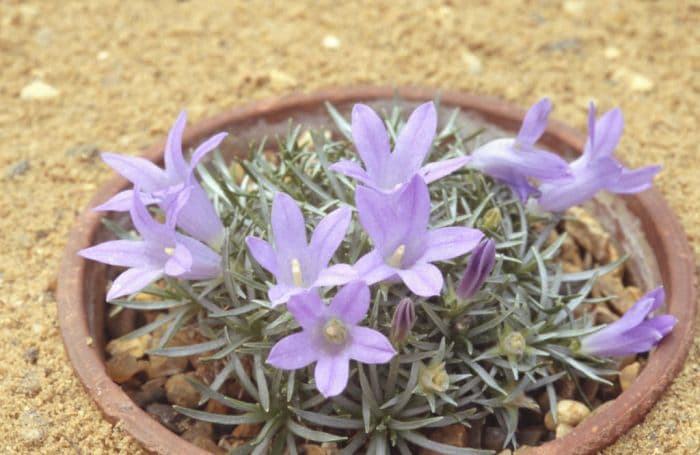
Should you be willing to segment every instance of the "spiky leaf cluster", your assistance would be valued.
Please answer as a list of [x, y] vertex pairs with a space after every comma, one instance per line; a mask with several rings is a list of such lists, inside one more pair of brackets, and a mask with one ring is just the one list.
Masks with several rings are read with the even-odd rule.
[[[596, 278], [618, 266], [620, 261], [596, 270], [565, 274], [555, 259], [564, 237], [551, 244], [546, 241], [561, 219], [554, 217], [533, 217], [510, 190], [482, 174], [465, 168], [431, 185], [431, 227], [462, 226], [479, 228], [497, 243], [496, 266], [483, 288], [469, 300], [461, 300], [454, 291], [465, 269], [469, 255], [439, 265], [447, 283], [442, 296], [417, 300], [401, 283], [372, 286], [372, 304], [365, 324], [388, 335], [395, 306], [404, 296], [414, 298], [418, 319], [407, 340], [396, 346], [398, 355], [387, 365], [362, 365], [352, 362], [349, 385], [342, 395], [325, 400], [313, 385], [313, 367], [290, 372], [278, 370], [264, 363], [273, 343], [300, 328], [283, 306], [272, 307], [266, 297], [272, 277], [257, 264], [244, 246], [247, 235], [269, 238], [271, 204], [274, 193], [283, 190], [299, 202], [311, 229], [326, 214], [344, 204], [353, 206], [354, 183], [328, 170], [329, 164], [355, 155], [346, 121], [329, 105], [330, 113], [336, 123], [333, 137], [325, 131], [310, 131], [302, 141], [303, 125], [292, 127], [271, 149], [265, 141], [252, 145], [247, 156], [228, 162], [218, 153], [198, 172], [227, 228], [223, 251], [223, 279], [192, 283], [168, 280], [163, 288], [152, 286], [144, 290], [162, 299], [156, 302], [114, 301], [118, 308], [168, 311], [166, 316], [131, 333], [130, 338], [167, 326], [153, 355], [170, 356], [203, 355], [202, 361], [218, 362], [223, 366], [211, 384], [195, 384], [204, 400], [217, 400], [231, 409], [229, 415], [213, 414], [193, 409], [178, 409], [182, 413], [201, 420], [227, 425], [262, 423], [258, 436], [231, 453], [296, 453], [296, 439], [323, 442], [337, 441], [346, 453], [412, 453], [417, 446], [451, 454], [483, 453], [479, 450], [448, 446], [428, 439], [428, 430], [493, 415], [507, 434], [506, 445], [517, 446], [515, 435], [521, 410], [539, 411], [534, 395], [547, 391], [551, 409], [556, 410], [554, 383], [565, 376], [601, 381], [610, 371], [602, 359], [582, 357], [574, 352], [579, 338], [592, 330], [588, 317], [574, 317], [575, 308], [600, 302], [588, 297]], [[431, 160], [467, 155], [479, 142], [482, 131], [463, 131], [456, 111], [436, 137]], [[348, 234], [335, 257], [337, 262], [352, 264], [371, 247], [370, 240], [354, 215]], [[208, 341], [193, 346], [165, 347], [179, 329], [195, 324]], [[247, 392], [245, 401], [221, 395], [220, 388], [231, 377]], [[384, 116], [393, 141], [404, 120], [397, 107]]]

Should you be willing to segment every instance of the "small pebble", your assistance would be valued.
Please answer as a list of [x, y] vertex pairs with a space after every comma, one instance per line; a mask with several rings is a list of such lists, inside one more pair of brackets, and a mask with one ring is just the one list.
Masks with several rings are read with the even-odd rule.
[[42, 368], [33, 367], [33, 368], [28, 369], [22, 377], [20, 384], [20, 391], [30, 398], [38, 394], [41, 389], [45, 374]]
[[177, 374], [169, 378], [165, 384], [165, 389], [167, 398], [170, 403], [184, 407], [195, 407], [200, 399], [200, 394], [187, 379], [188, 376], [192, 376], [192, 372], [188, 374]]
[[38, 80], [32, 82], [21, 89], [20, 98], [26, 100], [42, 100], [54, 98], [59, 95], [59, 91], [50, 85]]
[[119, 339], [119, 338], [111, 340], [106, 346], [106, 350], [110, 355], [115, 356], [122, 353], [127, 353], [131, 356], [137, 359], [143, 357], [152, 340], [152, 334], [144, 334], [143, 336], [132, 339]]
[[146, 367], [146, 362], [138, 360], [125, 351], [110, 358], [106, 363], [106, 372], [116, 383], [121, 384], [127, 381]]
[[474, 54], [468, 51], [462, 52], [462, 61], [465, 63], [469, 73], [473, 75], [479, 75], [482, 71], [482, 63], [480, 58]]
[[557, 404], [558, 424], [564, 423], [573, 427], [577, 425], [587, 417], [591, 412], [585, 404], [574, 400], [560, 400]]
[[102, 50], [104, 51], [99, 51], [96, 56], [97, 60], [102, 61], [106, 60], [109, 58], [110, 54], [108, 51], [106, 51]]
[[232, 433], [233, 437], [241, 439], [249, 439], [257, 436], [261, 428], [261, 424], [242, 424], [235, 427]]
[[[430, 439], [436, 442], [451, 445], [457, 447], [467, 447], [469, 443], [469, 431], [463, 424], [453, 424], [448, 426], [436, 429], [430, 433]], [[437, 455], [440, 453], [426, 449], [421, 449], [420, 454], [423, 455]]]
[[555, 433], [556, 438], [560, 438], [564, 436], [573, 430], [573, 427], [564, 423], [559, 423], [556, 428]]
[[586, 6], [584, 1], [580, 0], [567, 0], [563, 2], [563, 9], [565, 12], [574, 16], [580, 16], [584, 11]]
[[34, 409], [27, 409], [19, 416], [20, 437], [26, 442], [32, 444], [41, 442], [42, 440], [46, 438], [48, 431], [48, 422], [38, 410]]
[[30, 164], [29, 160], [23, 159], [13, 164], [8, 167], [5, 173], [5, 178], [12, 178], [26, 174], [30, 169]]
[[619, 379], [621, 388], [623, 392], [628, 389], [635, 380], [639, 374], [641, 367], [640, 362], [634, 362], [624, 367], [620, 372]]
[[336, 49], [340, 47], [341, 46], [341, 42], [337, 36], [328, 34], [330, 35], [325, 35], [322, 40], [322, 46], [328, 49]]
[[616, 47], [612, 46], [608, 47], [604, 50], [604, 57], [607, 59], [614, 60], [612, 59], [617, 59], [621, 54], [620, 50]]
[[482, 439], [482, 447], [489, 450], [498, 450], [502, 449], [505, 441], [506, 435], [504, 430], [499, 427], [487, 427], [483, 430]]
[[165, 377], [180, 373], [184, 371], [188, 364], [188, 359], [183, 357], [173, 357], [149, 356], [149, 362], [146, 371], [149, 378]]

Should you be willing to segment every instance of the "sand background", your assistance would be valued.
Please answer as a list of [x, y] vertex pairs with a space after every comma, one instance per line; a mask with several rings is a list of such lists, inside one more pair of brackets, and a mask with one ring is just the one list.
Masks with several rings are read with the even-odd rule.
[[[139, 447], [123, 430], [104, 421], [74, 376], [60, 341], [53, 293], [60, 256], [71, 225], [101, 183], [111, 176], [94, 152], [100, 149], [133, 154], [164, 136], [179, 110], [186, 107], [193, 122], [239, 104], [276, 95], [337, 85], [366, 84], [412, 84], [495, 95], [525, 105], [547, 94], [555, 103], [555, 117], [585, 129], [587, 101], [594, 99], [603, 110], [619, 105], [626, 114], [626, 131], [618, 153], [633, 166], [659, 161], [666, 167], [656, 183], [680, 216], [698, 257], [700, 245], [700, 2], [565, 1], [493, 2], [320, 2], [70, 1], [0, 2], [0, 312], [0, 454], [141, 454]], [[697, 337], [685, 369], [645, 421], [605, 452], [612, 454], [697, 453], [700, 449], [700, 341]], [[36, 88], [35, 81], [43, 81], [55, 90]]]

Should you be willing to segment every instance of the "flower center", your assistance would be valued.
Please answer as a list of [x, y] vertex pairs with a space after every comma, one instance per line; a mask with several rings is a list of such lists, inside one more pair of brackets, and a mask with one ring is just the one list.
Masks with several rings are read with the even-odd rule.
[[303, 279], [302, 275], [301, 266], [299, 260], [294, 257], [291, 261], [291, 269], [293, 281], [294, 285], [298, 287], [303, 287]]
[[396, 268], [400, 268], [402, 264], [402, 260], [405, 254], [406, 248], [405, 244], [400, 244], [396, 249], [390, 257], [385, 262], [390, 266]]
[[165, 247], [164, 250], [165, 253], [170, 256], [174, 253], [174, 248], [172, 247]]
[[449, 386], [449, 377], [445, 369], [445, 362], [438, 363], [435, 363], [423, 368], [419, 376], [419, 382], [424, 393], [443, 392], [447, 390]]
[[334, 344], [339, 345], [345, 343], [347, 336], [347, 328], [342, 322], [337, 319], [333, 318], [327, 322], [323, 328], [323, 334], [327, 341]]
[[506, 336], [502, 343], [503, 349], [507, 355], [520, 356], [524, 353], [527, 346], [526, 341], [522, 334], [518, 332], [512, 332]]

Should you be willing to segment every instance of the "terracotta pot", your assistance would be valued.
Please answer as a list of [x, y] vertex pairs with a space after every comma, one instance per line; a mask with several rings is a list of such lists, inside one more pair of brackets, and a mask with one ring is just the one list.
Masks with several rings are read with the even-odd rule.
[[[636, 281], [645, 288], [662, 283], [666, 286], [668, 310], [679, 320], [673, 332], [650, 357], [648, 363], [635, 383], [611, 404], [600, 409], [595, 416], [586, 420], [565, 437], [545, 444], [531, 451], [540, 454], [591, 454], [610, 444], [640, 421], [658, 399], [681, 368], [691, 345], [696, 306], [693, 256], [679, 221], [656, 189], [641, 194], [608, 199], [613, 203], [596, 204], [596, 211], [627, 252], [632, 247], [631, 269]], [[188, 443], [162, 426], [141, 409], [106, 375], [104, 363], [106, 267], [79, 257], [77, 251], [96, 243], [102, 234], [100, 215], [90, 209], [129, 185], [123, 178], [116, 178], [103, 186], [77, 221], [67, 245], [61, 267], [58, 285], [58, 296], [60, 327], [65, 346], [78, 377], [109, 421], [118, 422], [149, 451], [162, 454], [206, 454], [202, 450]], [[236, 139], [223, 143], [224, 151], [243, 150], [247, 140], [287, 129], [286, 119], [291, 117], [302, 123], [325, 116], [323, 103], [327, 100], [346, 113], [354, 102], [400, 99], [409, 103], [431, 99], [439, 92], [430, 89], [379, 87], [359, 87], [328, 90], [309, 95], [295, 95], [256, 103], [229, 111], [187, 129], [183, 140], [185, 148], [190, 148], [209, 135], [222, 130], [234, 131]], [[458, 107], [507, 130], [517, 130], [525, 112], [520, 108], [496, 99], [451, 92], [440, 92], [441, 106]], [[551, 122], [542, 142], [560, 153], [576, 153], [581, 150], [585, 139], [581, 134], [560, 123]], [[144, 156], [155, 162], [162, 162], [164, 142], [147, 149]], [[637, 248], [648, 243], [649, 248]], [[629, 212], [629, 218], [620, 213]]]

